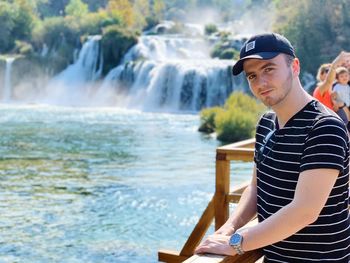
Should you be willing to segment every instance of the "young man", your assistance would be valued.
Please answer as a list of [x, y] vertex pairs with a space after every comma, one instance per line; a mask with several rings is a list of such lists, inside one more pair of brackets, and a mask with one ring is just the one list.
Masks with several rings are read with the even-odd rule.
[[[251, 183], [245, 191], [235, 211], [224, 225], [197, 247], [195, 253], [210, 253], [228, 255], [242, 254], [246, 251], [263, 248], [266, 262], [325, 262], [350, 263], [350, 222], [348, 206], [349, 202], [349, 140], [345, 126], [339, 117], [305, 92], [299, 80], [300, 68], [299, 61], [295, 56], [294, 48], [286, 38], [277, 34], [263, 34], [251, 37], [243, 46], [240, 53], [240, 60], [233, 66], [233, 74], [237, 75], [244, 71], [253, 94], [274, 111], [264, 114], [257, 125], [253, 177]], [[241, 228], [254, 217], [257, 212], [259, 222], [256, 226]]]

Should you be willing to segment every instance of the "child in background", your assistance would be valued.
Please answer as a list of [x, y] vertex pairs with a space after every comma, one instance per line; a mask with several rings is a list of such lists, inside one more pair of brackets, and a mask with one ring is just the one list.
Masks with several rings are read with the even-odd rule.
[[344, 67], [340, 67], [336, 69], [336, 81], [333, 87], [333, 90], [331, 95], [333, 104], [336, 106], [340, 109], [344, 109], [345, 112], [348, 118], [349, 121], [350, 119], [350, 113], [349, 109], [350, 103], [350, 87], [348, 83], [350, 81], [350, 77], [348, 69]]

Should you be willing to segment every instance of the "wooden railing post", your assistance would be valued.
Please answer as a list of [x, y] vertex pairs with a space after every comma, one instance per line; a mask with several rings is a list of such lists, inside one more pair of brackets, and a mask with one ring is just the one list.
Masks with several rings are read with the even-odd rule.
[[214, 199], [215, 215], [215, 230], [219, 229], [226, 221], [229, 216], [229, 204], [226, 197], [229, 193], [230, 187], [230, 161], [226, 157], [226, 153], [221, 153], [217, 151], [216, 160], [216, 187]]
[[230, 161], [236, 160], [243, 161], [252, 161], [254, 153], [254, 138], [217, 148], [216, 153], [216, 188], [214, 196], [203, 213], [199, 221], [191, 233], [181, 252], [165, 250], [158, 250], [158, 260], [163, 262], [172, 263], [177, 263], [182, 262], [189, 258], [186, 262], [197, 263], [230, 263], [237, 262], [252, 263], [262, 256], [259, 250], [247, 252], [243, 256], [229, 257], [218, 256], [218, 259], [214, 259], [212, 256], [191, 256], [195, 248], [203, 237], [210, 226], [214, 217], [215, 219], [215, 229], [220, 228], [227, 220], [229, 216], [229, 202], [238, 202], [241, 194], [247, 185], [236, 187], [232, 193], [230, 193]]

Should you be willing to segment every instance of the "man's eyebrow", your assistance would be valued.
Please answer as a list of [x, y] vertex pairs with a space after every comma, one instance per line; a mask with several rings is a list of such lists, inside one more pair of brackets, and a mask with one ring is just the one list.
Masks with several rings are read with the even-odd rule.
[[[265, 64], [259, 68], [259, 70], [264, 69], [271, 66], [276, 66], [276, 63], [270, 62], [269, 62]], [[255, 72], [246, 72], [245, 76], [246, 74], [246, 78], [247, 77]]]

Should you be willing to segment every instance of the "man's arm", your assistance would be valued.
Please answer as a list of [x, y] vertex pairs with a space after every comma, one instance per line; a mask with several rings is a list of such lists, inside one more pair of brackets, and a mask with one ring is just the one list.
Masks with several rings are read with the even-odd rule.
[[[296, 189], [294, 198], [292, 202], [275, 213], [261, 223], [251, 227], [242, 229], [240, 232], [243, 237], [242, 247], [243, 251], [254, 250], [278, 242], [292, 235], [313, 222], [317, 219], [328, 198], [337, 178], [339, 171], [335, 169], [315, 169], [311, 170], [307, 170], [301, 173], [299, 179]], [[196, 249], [196, 253], [208, 253], [228, 255], [235, 255], [235, 251], [229, 244], [229, 236], [215, 234], [211, 236]]]
[[[228, 240], [233, 233], [247, 223], [256, 215], [257, 209], [257, 187], [256, 166], [254, 165], [252, 178], [251, 182], [248, 186], [243, 192], [238, 204], [234, 212], [221, 228], [219, 228], [214, 234], [210, 236], [205, 240], [196, 248], [195, 253], [203, 253], [207, 252], [217, 254], [225, 254], [229, 255], [234, 253], [234, 250], [230, 246], [226, 247], [225, 245], [228, 244]], [[215, 251], [208, 251], [207, 244], [215, 246]]]
[[315, 169], [311, 170], [307, 170], [301, 173], [299, 179], [296, 189], [294, 198], [292, 202], [286, 206], [282, 208], [276, 213], [261, 223], [245, 230], [241, 233], [243, 236], [243, 242], [242, 246], [244, 251], [254, 250], [280, 241], [292, 235], [313, 222], [317, 219], [327, 200], [338, 176], [339, 171], [335, 169]]
[[216, 234], [228, 235], [229, 236], [233, 234], [236, 230], [240, 228], [247, 223], [256, 215], [257, 210], [257, 191], [256, 166], [254, 165], [252, 178], [251, 182], [248, 186], [243, 192], [241, 197], [235, 210], [230, 217], [223, 226], [218, 229], [215, 233]]

